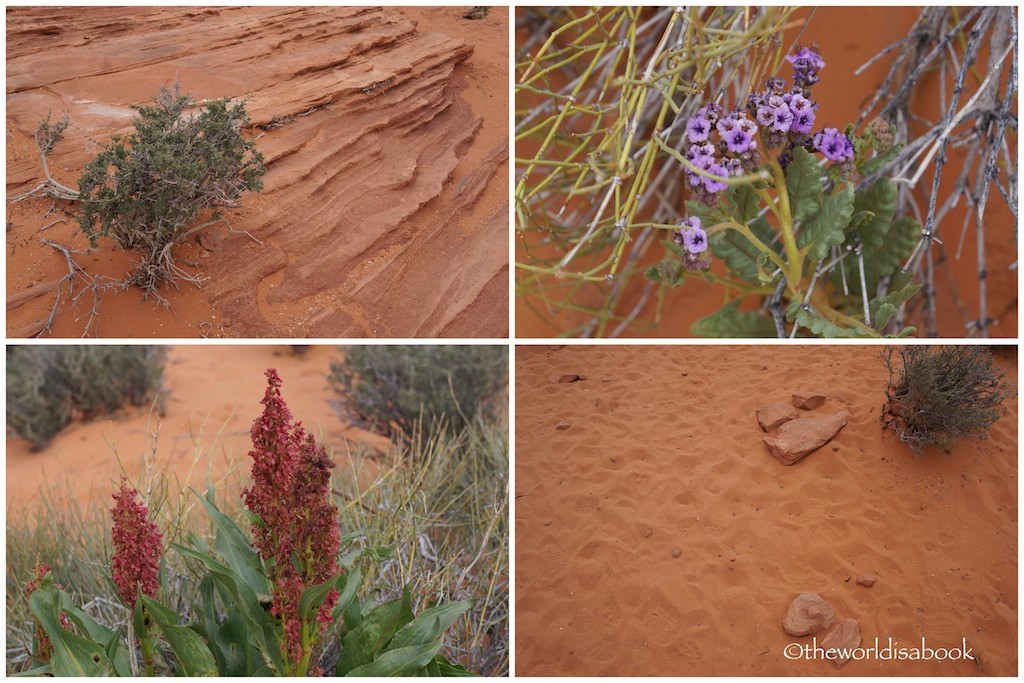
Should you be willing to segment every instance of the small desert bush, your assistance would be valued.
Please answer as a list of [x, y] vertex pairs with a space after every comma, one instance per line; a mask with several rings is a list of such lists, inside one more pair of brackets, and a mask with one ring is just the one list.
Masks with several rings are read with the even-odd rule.
[[[221, 208], [236, 206], [242, 191], [260, 191], [265, 168], [262, 157], [252, 141], [244, 138], [241, 131], [249, 120], [243, 103], [230, 105], [227, 99], [206, 102], [196, 113], [186, 113], [197, 104], [191, 95], [183, 95], [177, 82], [173, 88], [162, 87], [149, 107], [138, 106], [133, 132], [125, 138], [116, 135], [97, 157], [87, 165], [78, 183], [82, 207], [78, 217], [81, 229], [94, 245], [99, 236], [109, 236], [120, 246], [143, 254], [133, 283], [154, 295], [159, 282], [192, 278], [175, 266], [169, 247], [221, 217]], [[206, 223], [195, 225], [203, 212], [210, 210]]]
[[456, 434], [471, 423], [475, 415], [492, 413], [501, 406], [508, 373], [507, 350], [502, 346], [425, 346], [351, 346], [344, 349], [344, 360], [332, 362], [328, 381], [339, 397], [338, 405], [343, 418], [355, 425], [385, 435], [410, 439], [419, 424], [429, 425], [442, 421]]
[[929, 445], [936, 445], [948, 454], [959, 438], [985, 439], [990, 426], [1000, 418], [1002, 401], [1014, 394], [1013, 388], [995, 367], [991, 350], [981, 346], [916, 346], [888, 347], [882, 352], [882, 360], [888, 371], [886, 399], [882, 415], [883, 428], [891, 430], [917, 454]]
[[6, 359], [7, 403], [7, 429], [27, 440], [37, 449], [45, 447], [53, 437], [77, 415], [89, 417], [113, 411], [127, 402], [136, 406], [144, 405], [160, 391], [167, 349], [156, 346], [91, 346], [8, 346]]

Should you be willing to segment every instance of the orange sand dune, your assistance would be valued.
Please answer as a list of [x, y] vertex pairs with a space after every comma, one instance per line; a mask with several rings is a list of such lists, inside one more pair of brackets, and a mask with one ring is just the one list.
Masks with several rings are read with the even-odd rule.
[[[874, 346], [688, 346], [658, 347], [530, 346], [516, 349], [516, 553], [517, 675], [831, 675], [836, 671], [828, 661], [787, 661], [782, 650], [790, 643], [812, 640], [788, 636], [780, 626], [789, 602], [802, 591], [816, 591], [834, 607], [837, 620], [857, 619], [865, 646], [893, 637], [903, 646], [955, 647], [965, 638], [979, 662], [850, 661], [838, 672], [843, 675], [1017, 675], [1017, 400], [1013, 399], [985, 442], [960, 442], [948, 458], [931, 449], [919, 458], [879, 429], [885, 374]], [[820, 387], [830, 398], [813, 415], [850, 410], [852, 419], [833, 441], [790, 468], [770, 457], [754, 412], [766, 400], [788, 401], [791, 389]], [[1016, 349], [999, 351], [999, 365], [1016, 381]], [[871, 589], [855, 584], [861, 573], [878, 578]], [[564, 374], [586, 375], [585, 381], [557, 383]]]
[[[344, 357], [336, 347], [313, 346], [303, 355], [295, 355], [288, 346], [171, 346], [164, 376], [166, 415], [159, 420], [159, 438], [155, 461], [158, 467], [184, 480], [191, 469], [196, 446], [203, 450], [189, 484], [202, 489], [207, 474], [214, 480], [224, 476], [233, 465], [248, 471], [249, 428], [262, 411], [261, 401], [266, 387], [265, 369], [275, 367], [283, 379], [282, 394], [296, 420], [323, 440], [339, 464], [350, 451], [387, 446], [387, 440], [343, 423], [329, 402], [337, 398], [325, 380], [331, 360]], [[40, 488], [48, 488], [62, 494], [67, 491], [82, 503], [97, 497], [106, 501], [121, 472], [112, 445], [130, 474], [136, 475], [150, 449], [158, 418], [148, 409], [126, 408], [116, 417], [68, 425], [44, 450], [32, 453], [26, 440], [8, 437], [6, 444], [7, 510], [24, 508], [37, 502]]]

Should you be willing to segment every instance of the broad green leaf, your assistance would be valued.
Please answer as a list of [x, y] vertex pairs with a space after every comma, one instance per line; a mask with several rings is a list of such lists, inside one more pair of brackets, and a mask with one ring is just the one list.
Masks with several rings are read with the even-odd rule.
[[91, 640], [104, 645], [104, 652], [106, 657], [112, 664], [118, 676], [130, 676], [130, 665], [127, 650], [121, 647], [121, 641], [119, 632], [105, 627], [100, 624], [89, 614], [73, 604], [69, 595], [65, 592], [58, 589], [59, 596], [61, 603], [61, 609], [75, 626]]
[[912, 326], [908, 326], [899, 332], [899, 334], [895, 336], [898, 338], [904, 338], [908, 337], [912, 335], [916, 332], [916, 327]]
[[737, 185], [731, 187], [729, 191], [729, 198], [735, 208], [735, 214], [734, 216], [739, 223], [746, 224], [758, 216], [760, 208], [759, 196], [753, 188], [747, 185]]
[[285, 671], [277, 639], [274, 620], [260, 602], [259, 597], [245, 581], [239, 579], [232, 571], [212, 557], [195, 551], [179, 544], [171, 543], [172, 547], [185, 556], [200, 561], [207, 569], [215, 582], [231, 595], [233, 607], [239, 610], [246, 622], [248, 628], [250, 641], [261, 653], [266, 663], [279, 672]]
[[391, 647], [397, 648], [430, 643], [440, 638], [455, 621], [461, 615], [472, 607], [474, 600], [463, 600], [429, 608], [423, 611], [397, 633], [391, 643]]
[[724, 338], [747, 338], [776, 337], [776, 331], [774, 323], [769, 319], [756, 312], [746, 312], [737, 310], [742, 300], [735, 299], [716, 312], [695, 322], [691, 329], [694, 335], [701, 337]]
[[332, 613], [332, 620], [337, 621], [345, 611], [356, 596], [360, 587], [361, 581], [361, 571], [360, 567], [356, 566], [342, 575], [340, 584], [339, 597]]
[[822, 177], [821, 170], [814, 156], [801, 146], [793, 149], [792, 160], [786, 171], [786, 181], [793, 221], [799, 223], [814, 217], [821, 208], [822, 200]]
[[200, 636], [187, 627], [178, 625], [179, 614], [144, 595], [140, 598], [167, 640], [181, 667], [181, 673], [187, 676], [214, 676], [218, 675], [216, 660]]
[[854, 199], [854, 186], [847, 182], [842, 189], [827, 198], [817, 216], [803, 225], [797, 237], [797, 243], [802, 252], [812, 264], [826, 258], [831, 247], [841, 246], [845, 238], [844, 230], [849, 223], [853, 213]]
[[50, 664], [46, 663], [28, 670], [16, 673], [7, 673], [6, 675], [10, 677], [29, 677], [50, 676], [54, 675]]
[[356, 561], [364, 557], [376, 562], [379, 562], [391, 558], [395, 552], [395, 548], [385, 547], [368, 547], [352, 551], [341, 556], [340, 564], [348, 570]]
[[337, 575], [320, 584], [307, 587], [302, 593], [299, 601], [298, 612], [300, 619], [310, 620], [314, 618], [326, 599], [330, 591], [341, 585], [342, 575]]
[[854, 212], [869, 211], [874, 213], [873, 217], [859, 226], [857, 231], [863, 244], [868, 252], [874, 252], [880, 249], [883, 245], [894, 216], [897, 196], [897, 188], [889, 179], [883, 178], [857, 193], [854, 203]]
[[[709, 245], [714, 256], [722, 260], [728, 269], [745, 281], [752, 284], [760, 284], [758, 273], [758, 259], [763, 253], [746, 237], [735, 230], [720, 230], [709, 237]], [[761, 242], [770, 247], [775, 235], [774, 231], [765, 219], [761, 217], [751, 223], [750, 230]]]
[[398, 630], [413, 620], [413, 614], [411, 608], [411, 596], [407, 585], [400, 599], [380, 605], [371, 612], [363, 616], [358, 628], [345, 634], [343, 641], [343, 649], [337, 663], [337, 675], [345, 675], [362, 666], [373, 662], [377, 654], [387, 646]]
[[54, 676], [87, 676], [108, 675], [114, 671], [106, 656], [103, 645], [78, 635], [63, 628], [59, 622], [60, 598], [57, 589], [51, 585], [41, 587], [31, 594], [29, 601], [30, 609], [55, 647], [50, 662], [51, 669]]
[[347, 672], [345, 676], [360, 677], [387, 677], [408, 675], [413, 672], [426, 666], [434, 657], [441, 645], [440, 640], [437, 643], [386, 650], [371, 662], [357, 667]]
[[433, 675], [452, 677], [476, 677], [476, 674], [469, 672], [466, 668], [461, 665], [450, 662], [441, 655], [436, 655], [431, 665], [433, 670], [437, 673], [430, 673]]
[[215, 504], [214, 486], [210, 486], [205, 497], [193, 490], [217, 527], [216, 545], [218, 550], [224, 557], [232, 569], [258, 594], [268, 594], [270, 589], [261, 558], [252, 546], [250, 540], [234, 521], [220, 511]]
[[211, 651], [216, 659], [218, 671], [222, 676], [247, 676], [252, 674], [252, 649], [249, 644], [248, 631], [244, 617], [237, 610], [225, 610], [227, 615], [223, 623], [218, 621], [215, 594], [217, 586], [211, 574], [207, 574], [201, 581], [199, 587], [200, 601], [196, 608], [203, 630], [207, 636]]

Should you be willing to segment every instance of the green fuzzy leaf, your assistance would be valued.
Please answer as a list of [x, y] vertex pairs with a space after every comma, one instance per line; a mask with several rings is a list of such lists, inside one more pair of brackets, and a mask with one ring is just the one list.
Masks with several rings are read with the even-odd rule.
[[843, 189], [829, 196], [825, 201], [819, 214], [813, 219], [802, 226], [797, 237], [797, 243], [802, 252], [811, 263], [819, 262], [826, 257], [831, 247], [841, 246], [845, 238], [844, 230], [849, 223], [853, 213], [854, 199], [854, 186], [847, 182]]
[[860, 224], [858, 228], [858, 234], [867, 251], [872, 252], [879, 250], [883, 245], [893, 219], [896, 205], [897, 188], [888, 178], [882, 178], [867, 188], [857, 193], [854, 204], [854, 212], [869, 211], [874, 214], [871, 219]]
[[178, 625], [179, 615], [144, 594], [141, 600], [166, 638], [181, 667], [181, 671], [184, 675], [198, 677], [218, 675], [216, 660], [200, 636], [187, 627]]
[[[875, 324], [876, 329], [881, 329], [904, 303], [905, 303], [921, 289], [921, 285], [915, 284], [911, 284], [897, 291], [889, 292], [885, 297], [872, 299], [868, 305], [872, 320]], [[881, 317], [880, 312], [883, 311], [884, 306], [886, 313], [890, 308], [892, 312], [885, 321], [885, 323], [880, 323], [876, 320]]]
[[357, 667], [349, 671], [344, 675], [355, 677], [387, 677], [409, 675], [419, 669], [423, 668], [432, 661], [441, 645], [439, 640], [437, 643], [424, 645], [392, 649], [383, 652], [371, 662]]
[[898, 333], [897, 338], [904, 338], [908, 337], [912, 335], [916, 332], [916, 327], [912, 326], [908, 326], [902, 330]]
[[383, 651], [394, 636], [401, 628], [413, 620], [413, 614], [411, 608], [411, 596], [407, 585], [400, 599], [380, 605], [371, 612], [363, 616], [357, 628], [345, 634], [343, 641], [343, 649], [337, 663], [336, 675], [346, 675], [361, 667], [375, 661], [378, 654]]
[[735, 299], [716, 312], [697, 321], [692, 326], [691, 330], [695, 336], [717, 338], [753, 338], [776, 337], [775, 323], [755, 312], [742, 312], [738, 310], [741, 300]]
[[472, 607], [474, 600], [464, 600], [426, 609], [410, 623], [401, 629], [395, 636], [390, 646], [398, 648], [431, 643], [440, 638], [460, 616]]
[[872, 211], [863, 210], [854, 213], [846, 229], [856, 229], [872, 220], [875, 215]]
[[[754, 244], [743, 235], [735, 230], [728, 229], [717, 232], [709, 237], [709, 245], [713, 255], [723, 261], [728, 269], [746, 282], [753, 284], [759, 284], [758, 270], [758, 260], [762, 253]], [[770, 245], [775, 236], [774, 231], [763, 217], [751, 222], [750, 229], [753, 234], [765, 244]]]
[[822, 203], [822, 177], [821, 170], [814, 156], [802, 147], [797, 147], [792, 154], [793, 159], [786, 170], [786, 180], [792, 215], [794, 223], [800, 223], [814, 217], [820, 210]]
[[871, 175], [877, 171], [894, 158], [902, 149], [904, 145], [900, 144], [895, 146], [888, 151], [873, 158], [865, 160], [858, 168], [858, 170], [862, 176], [866, 177]]
[[729, 191], [729, 198], [735, 209], [734, 216], [739, 223], [746, 224], [758, 216], [760, 208], [760, 199], [756, 191], [750, 185], [737, 185], [731, 187]]
[[796, 322], [816, 336], [828, 339], [869, 337], [878, 336], [869, 331], [850, 328], [842, 328], [816, 315], [811, 314], [802, 308], [796, 314]]
[[897, 308], [889, 303], [884, 303], [879, 306], [872, 319], [875, 329], [881, 331], [897, 313]]

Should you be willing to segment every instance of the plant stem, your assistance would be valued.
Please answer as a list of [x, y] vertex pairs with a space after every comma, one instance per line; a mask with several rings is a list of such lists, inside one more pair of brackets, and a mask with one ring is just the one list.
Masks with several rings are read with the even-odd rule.
[[783, 272], [787, 274], [788, 287], [799, 297], [799, 284], [802, 278], [802, 259], [796, 243], [791, 209], [786, 181], [782, 168], [776, 159], [769, 158], [769, 165], [771, 169], [779, 200], [778, 205], [778, 211], [779, 225], [788, 261], [789, 267], [782, 266]]

